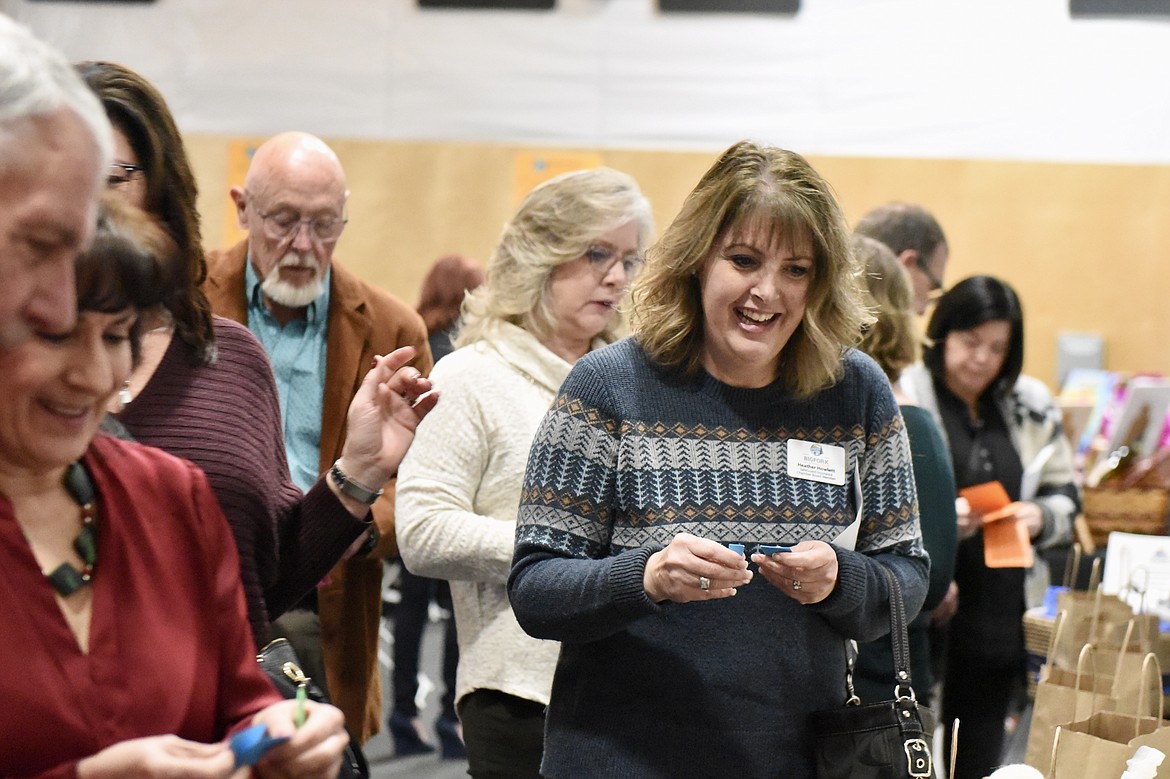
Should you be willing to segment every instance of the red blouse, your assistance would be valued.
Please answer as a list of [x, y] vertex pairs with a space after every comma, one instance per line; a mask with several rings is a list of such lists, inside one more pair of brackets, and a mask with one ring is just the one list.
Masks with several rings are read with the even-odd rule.
[[0, 706], [0, 777], [74, 777], [77, 761], [122, 740], [168, 733], [207, 743], [222, 739], [232, 728], [281, 698], [256, 664], [233, 537], [203, 473], [192, 464], [154, 449], [99, 435], [84, 458], [98, 494], [98, 551], [92, 583], [93, 601], [88, 654], [82, 653], [14, 516], [10, 500], [0, 494]]

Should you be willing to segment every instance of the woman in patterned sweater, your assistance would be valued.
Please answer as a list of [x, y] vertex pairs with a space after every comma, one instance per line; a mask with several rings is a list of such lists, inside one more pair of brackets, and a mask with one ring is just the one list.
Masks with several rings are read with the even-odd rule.
[[[844, 704], [845, 638], [871, 640], [887, 631], [889, 599], [883, 565], [899, 579], [910, 613], [918, 612], [926, 590], [928, 562], [921, 540], [911, 463], [901, 416], [885, 377], [872, 360], [852, 348], [867, 317], [844, 220], [826, 182], [795, 153], [742, 142], [727, 150], [700, 182], [654, 250], [633, 292], [634, 337], [578, 360], [536, 435], [525, 476], [508, 594], [519, 623], [532, 636], [563, 641], [548, 708], [543, 777], [813, 777], [814, 768], [807, 713]], [[790, 545], [791, 552], [766, 555], [754, 551], [759, 544]], [[744, 543], [749, 559], [726, 547]]]

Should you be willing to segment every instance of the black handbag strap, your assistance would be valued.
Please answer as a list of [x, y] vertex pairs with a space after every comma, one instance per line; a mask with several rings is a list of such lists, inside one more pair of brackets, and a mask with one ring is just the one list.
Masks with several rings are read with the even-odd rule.
[[899, 581], [891, 570], [883, 564], [882, 569], [888, 584], [890, 608], [890, 638], [893, 649], [894, 671], [894, 703], [898, 718], [909, 774], [916, 779], [927, 779], [933, 775], [930, 746], [919, 715], [917, 700], [912, 685], [908, 631], [904, 600]]
[[895, 698], [901, 698], [904, 689], [909, 697], [914, 698], [912, 685], [910, 655], [906, 613], [903, 596], [897, 577], [883, 564], [882, 569], [888, 584], [890, 608], [890, 639], [892, 643], [894, 666]]
[[[904, 601], [902, 592], [897, 578], [889, 568], [878, 563], [887, 582], [890, 607], [890, 640], [892, 645], [894, 692], [895, 699], [907, 698], [911, 700], [916, 699], [912, 684], [909, 642]], [[855, 652], [849, 650], [847, 666], [847, 688], [849, 705], [858, 705], [862, 702], [856, 694], [853, 682], [853, 675], [855, 660]]]
[[[904, 598], [898, 579], [887, 566], [878, 564], [887, 583], [890, 613], [890, 638], [892, 649], [894, 680], [894, 699], [880, 702], [871, 702], [863, 705], [870, 712], [868, 722], [881, 721], [883, 727], [896, 728], [905, 759], [905, 772], [914, 779], [929, 779], [934, 776], [930, 747], [931, 734], [923, 720], [923, 709], [919, 706], [912, 686], [908, 632]], [[864, 707], [854, 690], [853, 675], [856, 654], [854, 641], [847, 641], [846, 683], [848, 696], [845, 707]]]

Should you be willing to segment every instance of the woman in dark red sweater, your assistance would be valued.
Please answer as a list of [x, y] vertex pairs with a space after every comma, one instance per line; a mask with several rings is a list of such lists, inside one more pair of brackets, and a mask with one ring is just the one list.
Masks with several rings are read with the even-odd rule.
[[[116, 417], [132, 438], [194, 462], [205, 472], [235, 536], [251, 626], [257, 648], [268, 640], [269, 623], [313, 589], [349, 549], [357, 548], [371, 530], [368, 506], [342, 493], [330, 477], [324, 475], [306, 495], [292, 482], [287, 464], [277, 391], [266, 353], [248, 329], [212, 313], [200, 286], [207, 274], [196, 207], [197, 190], [180, 135], [163, 98], [149, 82], [120, 64], [89, 62], [77, 69], [101, 100], [115, 129], [115, 162], [109, 178], [110, 191], [160, 220], [180, 249], [164, 287], [163, 314], [145, 329], [141, 361], [120, 394], [124, 403]], [[382, 485], [394, 472], [403, 452], [384, 447], [378, 413], [357, 414], [361, 422], [348, 428], [342, 470], [360, 484]], [[371, 395], [359, 393], [350, 410], [351, 422], [364, 403], [370, 412]], [[403, 430], [408, 443], [414, 429]]]

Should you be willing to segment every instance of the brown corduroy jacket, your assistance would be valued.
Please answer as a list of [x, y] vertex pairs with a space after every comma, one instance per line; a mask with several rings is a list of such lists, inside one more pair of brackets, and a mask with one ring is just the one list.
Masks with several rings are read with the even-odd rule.
[[[394, 479], [371, 509], [381, 537], [377, 548], [367, 556], [351, 558], [332, 569], [328, 582], [317, 589], [323, 655], [329, 692], [333, 703], [344, 712], [349, 730], [362, 744], [381, 728], [382, 703], [377, 654], [381, 607], [383, 559], [398, 555], [394, 529]], [[333, 261], [327, 327], [326, 377], [322, 417], [319, 471], [324, 473], [342, 453], [348, 407], [377, 354], [381, 356], [401, 346], [413, 345], [419, 354], [412, 364], [426, 376], [432, 365], [425, 326], [417, 313], [398, 298], [369, 285]], [[229, 249], [208, 252], [209, 273], [203, 288], [215, 313], [247, 325], [246, 276], [247, 240]]]

